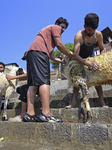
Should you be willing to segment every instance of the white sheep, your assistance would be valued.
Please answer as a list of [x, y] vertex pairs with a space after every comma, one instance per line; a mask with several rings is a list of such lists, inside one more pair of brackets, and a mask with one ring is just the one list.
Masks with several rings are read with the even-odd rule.
[[[0, 113], [1, 111], [2, 99], [4, 95], [5, 97], [5, 101], [4, 105], [3, 116], [2, 120], [5, 121], [3, 120], [7, 120], [7, 103], [9, 98], [10, 100], [10, 97], [13, 92], [14, 91], [15, 91], [16, 86], [18, 82], [18, 80], [16, 79], [8, 81], [6, 78], [6, 76], [3, 72], [1, 73], [0, 74]], [[26, 70], [21, 69], [23, 68], [18, 67], [14, 67], [9, 73], [10, 76], [14, 76], [19, 75], [27, 72], [24, 71]]]
[[87, 112], [87, 123], [91, 123], [92, 122], [92, 118], [91, 111], [88, 99], [89, 99], [88, 94], [88, 87], [95, 86], [103, 85], [104, 84], [112, 84], [112, 50], [102, 54], [101, 55], [92, 57], [88, 57], [86, 60], [93, 62], [95, 62], [99, 65], [99, 69], [97, 71], [93, 72], [90, 72], [92, 71], [88, 69], [88, 67], [81, 64], [76, 61], [68, 61], [68, 60], [67, 56], [63, 56], [66, 63], [67, 64], [65, 68], [65, 72], [70, 82], [69, 82], [72, 86], [76, 87], [80, 87], [82, 92], [83, 98], [83, 103], [81, 103], [81, 112], [83, 116], [84, 114], [84, 110], [83, 110], [86, 106]]

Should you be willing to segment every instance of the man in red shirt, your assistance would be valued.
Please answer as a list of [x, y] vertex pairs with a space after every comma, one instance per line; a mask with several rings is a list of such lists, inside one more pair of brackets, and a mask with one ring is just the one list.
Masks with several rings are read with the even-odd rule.
[[[23, 121], [28, 122], [40, 121], [45, 122], [60, 122], [60, 118], [59, 120], [56, 116], [52, 115], [51, 114], [49, 106], [50, 87], [50, 66], [49, 59], [53, 60], [53, 61], [61, 63], [62, 62], [59, 58], [55, 58], [54, 55], [54, 48], [56, 45], [58, 49], [65, 54], [70, 58], [73, 57], [62, 42], [61, 39], [61, 35], [65, 30], [68, 26], [68, 24], [67, 20], [61, 17], [56, 20], [55, 25], [50, 25], [41, 30], [37, 35], [34, 41], [31, 45], [27, 52], [26, 61], [27, 59], [27, 75], [28, 83], [27, 102], [27, 111], [23, 118]], [[39, 88], [39, 94], [41, 98], [42, 106], [42, 112], [38, 118], [35, 114], [34, 107], [36, 93], [38, 88]]]

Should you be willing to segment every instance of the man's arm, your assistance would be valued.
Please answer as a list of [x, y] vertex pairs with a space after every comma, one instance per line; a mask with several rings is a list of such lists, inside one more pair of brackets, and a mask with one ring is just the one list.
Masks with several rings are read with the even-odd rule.
[[64, 54], [67, 55], [71, 60], [72, 54], [70, 52], [62, 42], [61, 37], [54, 37], [55, 44], [58, 49]]
[[99, 31], [97, 31], [98, 43], [98, 44], [100, 51], [101, 54], [106, 52], [104, 48], [103, 39], [102, 33]]
[[24, 74], [16, 76], [12, 76], [8, 75], [6, 76], [7, 80], [19, 79], [20, 80], [26, 80], [27, 78], [27, 73]]

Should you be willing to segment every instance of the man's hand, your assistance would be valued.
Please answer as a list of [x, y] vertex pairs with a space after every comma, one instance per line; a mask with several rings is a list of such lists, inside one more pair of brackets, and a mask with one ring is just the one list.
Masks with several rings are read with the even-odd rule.
[[7, 75], [6, 77], [8, 81], [11, 80], [15, 79], [14, 76]]
[[86, 62], [89, 64], [87, 65], [90, 72], [98, 70], [99, 68], [98, 64], [94, 62], [88, 62], [90, 61]]

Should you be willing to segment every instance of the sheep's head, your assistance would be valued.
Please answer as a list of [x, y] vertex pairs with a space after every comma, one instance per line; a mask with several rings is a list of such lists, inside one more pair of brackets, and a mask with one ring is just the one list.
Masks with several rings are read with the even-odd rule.
[[16, 75], [20, 75], [25, 73], [24, 72], [23, 68], [19, 67], [17, 71], [16, 70]]
[[[62, 63], [66, 65], [68, 64], [70, 60], [69, 57], [62, 53], [61, 53], [59, 57], [60, 58], [62, 59]], [[70, 51], [71, 54], [73, 54], [73, 51]]]
[[[68, 56], [67, 56], [62, 53], [60, 56], [64, 64], [64, 74], [69, 78], [67, 79], [71, 82], [69, 83], [75, 86], [79, 86], [80, 82], [82, 84], [81, 82], [82, 80], [85, 76], [84, 66], [79, 63], [75, 60], [70, 60]], [[72, 54], [73, 54], [72, 50], [71, 53]]]

